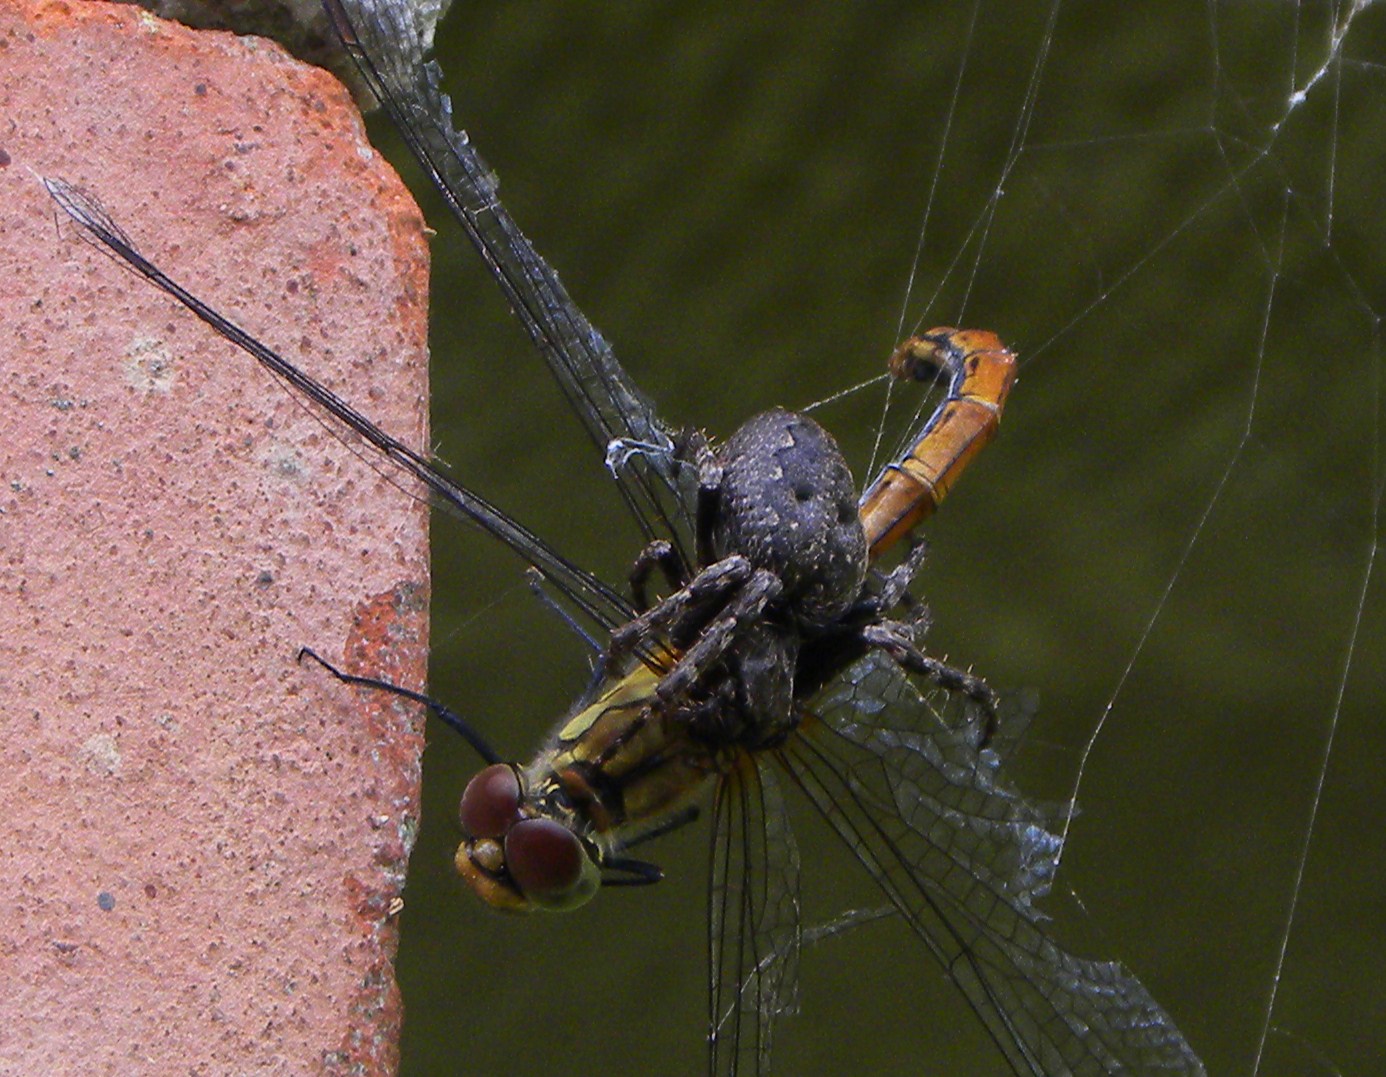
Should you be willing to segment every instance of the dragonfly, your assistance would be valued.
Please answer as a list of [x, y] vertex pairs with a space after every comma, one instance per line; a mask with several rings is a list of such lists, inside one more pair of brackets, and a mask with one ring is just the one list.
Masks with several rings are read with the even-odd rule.
[[[784, 786], [796, 787], [838, 835], [933, 960], [938, 961], [1016, 1074], [1204, 1071], [1175, 1024], [1135, 977], [1117, 964], [1075, 957], [1052, 940], [1036, 902], [1048, 891], [1061, 846], [1044, 813], [1016, 792], [1000, 769], [1009, 737], [1004, 708], [985, 681], [921, 650], [928, 610], [909, 594], [926, 548], [911, 538], [995, 431], [1015, 375], [1015, 356], [989, 331], [940, 327], [902, 344], [889, 363], [895, 378], [942, 385], [942, 401], [860, 499], [833, 437], [809, 417], [778, 409], [750, 419], [722, 445], [666, 424], [507, 213], [487, 167], [458, 129], [407, 3], [324, 1], [343, 45], [460, 223], [583, 425], [643, 537], [625, 592], [582, 569], [523, 524], [458, 481], [427, 455], [407, 446], [148, 261], [94, 197], [55, 179], [48, 190], [87, 237], [175, 299], [460, 515], [512, 549], [543, 581], [544, 592], [599, 642], [589, 683], [534, 757], [525, 765], [502, 760], [479, 730], [436, 700], [319, 662], [347, 682], [393, 691], [426, 704], [477, 751], [485, 765], [460, 796], [457, 871], [488, 905], [508, 911], [570, 911], [610, 886], [652, 885], [662, 873], [630, 851], [692, 820], [710, 795], [708, 1072], [768, 1073], [777, 1023], [797, 1008], [797, 964], [801, 948], [800, 861], [784, 801]], [[887, 571], [879, 561], [904, 547], [899, 563]]]

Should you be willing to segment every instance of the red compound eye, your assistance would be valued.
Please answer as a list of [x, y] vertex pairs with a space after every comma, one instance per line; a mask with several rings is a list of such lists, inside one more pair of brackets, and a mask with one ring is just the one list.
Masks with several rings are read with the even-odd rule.
[[520, 821], [505, 836], [505, 858], [509, 873], [526, 898], [545, 906], [565, 906], [585, 902], [594, 890], [595, 868], [577, 836], [571, 831], [554, 820], [539, 818]]
[[462, 796], [459, 809], [459, 816], [462, 828], [470, 839], [502, 838], [520, 818], [519, 810], [523, 795], [518, 775], [512, 766], [505, 764], [493, 764], [483, 769], [470, 780]]

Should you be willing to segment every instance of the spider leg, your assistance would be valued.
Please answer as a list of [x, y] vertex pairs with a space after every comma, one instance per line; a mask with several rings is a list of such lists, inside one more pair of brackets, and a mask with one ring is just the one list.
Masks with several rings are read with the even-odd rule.
[[910, 637], [916, 644], [926, 636], [932, 624], [932, 613], [928, 604], [916, 598], [908, 592], [901, 594], [900, 605], [905, 617], [902, 622]]
[[931, 623], [931, 614], [927, 604], [915, 597], [908, 589], [926, 559], [928, 546], [923, 540], [910, 537], [907, 554], [900, 564], [887, 573], [873, 573], [881, 584], [875, 592], [865, 591], [846, 618], [863, 623], [873, 623], [883, 619], [888, 612], [899, 607], [904, 613], [902, 625], [911, 641], [917, 642], [926, 635]]
[[709, 609], [725, 604], [729, 595], [739, 589], [753, 573], [749, 560], [741, 556], [733, 555], [702, 570], [683, 587], [655, 603], [652, 607], [613, 631], [601, 662], [604, 673], [618, 668], [626, 658], [652, 639], [670, 642], [679, 647], [681, 639], [696, 631], [697, 625], [709, 616]]
[[695, 535], [696, 553], [699, 564], [710, 565], [718, 559], [714, 548], [713, 535], [721, 508], [721, 486], [723, 478], [723, 471], [710, 444], [701, 433], [695, 432], [690, 436], [687, 451], [696, 469], [698, 485], [696, 506]]
[[902, 603], [910, 610], [921, 604], [909, 594], [908, 588], [923, 565], [927, 555], [928, 547], [926, 541], [910, 539], [910, 548], [903, 560], [884, 577], [881, 588], [877, 596], [880, 610], [884, 612]]
[[656, 695], [664, 702], [676, 699], [688, 692], [694, 683], [723, 656], [747, 622], [755, 620], [782, 591], [782, 583], [774, 573], [760, 568], [754, 573], [698, 635], [695, 641], [681, 656], [670, 672], [663, 677], [656, 688]]
[[978, 748], [985, 747], [995, 734], [997, 727], [997, 712], [999, 700], [995, 692], [983, 679], [924, 653], [913, 643], [908, 627], [889, 621], [883, 621], [862, 628], [862, 638], [868, 645], [881, 649], [907, 671], [923, 677], [947, 691], [960, 692], [980, 705], [984, 713], [984, 721]]

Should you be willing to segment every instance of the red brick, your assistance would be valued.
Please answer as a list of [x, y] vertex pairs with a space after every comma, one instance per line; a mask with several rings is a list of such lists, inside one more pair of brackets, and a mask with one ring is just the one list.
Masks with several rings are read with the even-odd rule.
[[399, 894], [418, 809], [420, 724], [388, 698], [367, 699], [294, 660], [300, 645], [372, 663], [369, 671], [419, 688], [425, 675], [427, 512], [341, 444], [254, 364], [174, 304], [86, 244], [55, 213], [35, 174], [60, 177], [95, 192], [141, 247], [173, 276], [411, 443], [426, 446], [427, 255], [420, 214], [395, 175], [369, 146], [353, 104], [332, 77], [290, 59], [271, 43], [164, 24], [132, 8], [97, 3], [0, 1], [0, 309], [5, 343], [0, 492], [0, 722], [0, 805], [7, 835], [0, 852], [0, 941], [5, 981], [0, 1072], [219, 1073], [394, 1070], [400, 1008], [391, 968], [397, 938], [390, 902]]

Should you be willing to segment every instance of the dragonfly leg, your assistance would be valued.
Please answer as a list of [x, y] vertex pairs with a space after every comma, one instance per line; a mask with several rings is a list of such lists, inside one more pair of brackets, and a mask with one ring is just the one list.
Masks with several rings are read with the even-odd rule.
[[862, 638], [868, 645], [881, 649], [907, 671], [923, 677], [947, 691], [962, 693], [983, 707], [985, 718], [979, 745], [984, 748], [996, 733], [998, 698], [995, 692], [983, 679], [924, 653], [912, 642], [910, 629], [894, 622], [882, 621], [862, 629]]
[[600, 644], [572, 614], [555, 600], [545, 587], [545, 578], [541, 572], [532, 567], [526, 571], [526, 581], [532, 593], [547, 610], [555, 616], [588, 646], [591, 651], [599, 654], [602, 649]]
[[602, 865], [602, 885], [607, 887], [620, 886], [636, 886], [649, 885], [662, 881], [664, 877], [662, 870], [654, 863], [627, 858], [609, 858]]
[[487, 764], [502, 762], [501, 756], [474, 727], [470, 722], [442, 703], [426, 695], [380, 679], [350, 674], [339, 669], [309, 648], [305, 647], [298, 652], [298, 661], [312, 660], [341, 682], [349, 685], [387, 692], [423, 705], [429, 709], [448, 726], [463, 737]]

